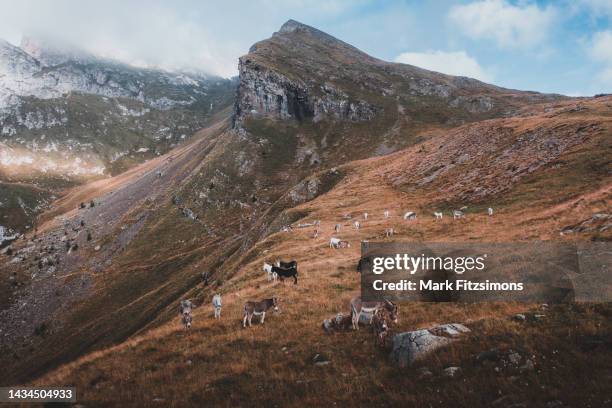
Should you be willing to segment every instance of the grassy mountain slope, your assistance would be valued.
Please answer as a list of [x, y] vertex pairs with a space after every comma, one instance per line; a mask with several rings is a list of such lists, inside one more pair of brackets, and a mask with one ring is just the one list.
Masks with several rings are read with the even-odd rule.
[[[377, 347], [369, 330], [325, 336], [320, 326], [323, 319], [340, 312], [348, 313], [349, 299], [359, 291], [359, 275], [354, 271], [359, 255], [359, 240], [384, 240], [384, 228], [396, 228], [395, 241], [466, 241], [503, 242], [533, 240], [610, 240], [610, 220], [587, 229], [559, 235], [566, 227], [590, 220], [593, 214], [610, 213], [610, 164], [612, 120], [609, 98], [561, 104], [523, 118], [502, 119], [461, 127], [443, 137], [384, 157], [352, 162], [341, 168], [346, 177], [324, 195], [285, 211], [301, 215], [300, 222], [321, 220], [321, 235], [313, 240], [311, 228], [270, 234], [247, 253], [227, 262], [219, 289], [224, 296], [223, 321], [215, 323], [209, 304], [213, 291], [197, 282], [185, 295], [199, 303], [194, 316], [195, 326], [188, 332], [180, 327], [178, 317], [154, 330], [134, 336], [122, 345], [88, 355], [37, 380], [36, 384], [70, 383], [84, 390], [84, 401], [133, 406], [158, 403], [179, 406], [207, 403], [225, 405], [280, 404], [293, 406], [306, 404], [447, 405], [489, 406], [501, 397], [503, 404], [524, 403], [538, 407], [559, 399], [566, 405], [599, 406], [610, 395], [606, 385], [609, 368], [610, 305], [556, 305], [542, 310], [538, 304], [458, 304], [401, 303], [398, 332], [450, 322], [465, 322], [474, 333], [409, 369], [400, 370], [389, 364], [386, 352]], [[561, 149], [548, 163], [533, 158], [539, 167], [504, 180], [504, 169], [496, 165], [510, 155], [516, 165], [530, 164], [523, 151], [538, 152], [540, 140], [527, 137], [536, 129], [544, 133], [569, 127], [572, 132], [552, 132]], [[468, 168], [460, 172], [440, 172], [434, 181], [427, 163], [452, 164], [452, 142], [467, 146], [479, 143], [484, 128], [509, 130], [501, 138], [490, 140], [480, 159], [464, 163]], [[240, 327], [242, 302], [274, 295], [281, 298], [281, 314], [271, 314], [264, 325], [245, 330]], [[261, 268], [262, 261], [279, 257], [299, 260], [300, 284], [268, 282]], [[492, 348], [515, 351], [535, 364], [531, 371], [476, 360], [477, 355]], [[503, 180], [504, 189], [475, 195], [445, 190], [445, 186], [467, 185], [474, 173], [488, 186], [484, 176], [492, 173]], [[450, 208], [459, 202], [469, 207], [466, 221], [436, 220], [427, 213]], [[354, 244], [347, 250], [331, 250], [327, 244], [336, 223], [343, 223], [340, 236]], [[518, 322], [511, 318], [516, 313], [546, 313], [545, 320]], [[359, 218], [366, 210], [370, 215], [357, 232], [343, 216], [347, 213]], [[447, 379], [440, 372], [447, 366], [462, 366], [461, 379]], [[400, 216], [409, 209], [419, 212], [418, 222], [404, 222]], [[318, 352], [331, 360], [330, 364], [319, 368], [311, 360]], [[497, 212], [491, 219], [486, 214], [485, 207], [493, 204]], [[421, 377], [420, 366], [433, 371], [433, 377]], [[391, 210], [391, 219], [383, 219], [383, 210]], [[581, 106], [580, 116], [573, 110]]]
[[[236, 403], [265, 402], [277, 398], [328, 403], [334, 400], [382, 402], [385, 397], [374, 393], [388, 386], [392, 403], [405, 397], [404, 388], [415, 386], [414, 373], [402, 373], [388, 367], [384, 353], [376, 351], [367, 332], [322, 338], [320, 320], [348, 307], [348, 300], [359, 290], [355, 270], [360, 239], [382, 239], [384, 227], [397, 227], [397, 240], [448, 240], [609, 239], [607, 219], [584, 225], [597, 212], [609, 213], [610, 99], [602, 98], [581, 100], [506, 90], [474, 81], [379, 61], [309, 27], [290, 22], [269, 40], [257, 44], [241, 61], [239, 90], [231, 121], [219, 121], [176, 149], [117, 176], [73, 190], [44, 215], [38, 233], [15, 245], [13, 257], [1, 257], [0, 276], [7, 276], [0, 287], [5, 299], [0, 319], [6, 337], [0, 340], [1, 364], [12, 369], [2, 375], [0, 383], [26, 382], [68, 362], [40, 382], [77, 383], [87, 401], [139, 403], [172, 395], [178, 405], [222, 400], [232, 388]], [[508, 345], [520, 345], [524, 334], [542, 336], [522, 346], [535, 352], [558, 343], [550, 341], [559, 328], [520, 327], [507, 321], [508, 315], [528, 305], [474, 306], [403, 304], [400, 330], [421, 327], [434, 321], [458, 320], [479, 325], [484, 340], [464, 349], [452, 349], [440, 365], [509, 336]], [[243, 300], [273, 295], [282, 297], [283, 314], [270, 317], [267, 327], [241, 331], [237, 325]], [[300, 285], [269, 285], [260, 269], [263, 259], [296, 258], [300, 263]], [[590, 308], [573, 311], [560, 308], [559, 321], [585, 318], [577, 334], [596, 337], [609, 333], [609, 326], [600, 324], [608, 309]], [[188, 296], [204, 307], [195, 312], [195, 330], [187, 334], [175, 327], [177, 301]], [[207, 319], [209, 298], [216, 287], [225, 295], [225, 320], [218, 326]], [[435, 223], [426, 213], [450, 209], [459, 204], [468, 206], [468, 221]], [[334, 224], [344, 222], [342, 236], [355, 244], [349, 250], [333, 251], [327, 247]], [[321, 236], [313, 240], [309, 229], [280, 234], [282, 225], [321, 219]], [[367, 212], [372, 215], [360, 231], [353, 231], [342, 216]], [[325, 352], [334, 362], [327, 368], [313, 367], [310, 360], [314, 352]], [[497, 383], [478, 370], [469, 385], [493, 387]], [[406, 209], [420, 212], [420, 222], [408, 225], [399, 220]], [[430, 386], [414, 397], [415, 401], [429, 402]], [[493, 204], [497, 215], [490, 219], [481, 211]], [[95, 207], [76, 210], [79, 203], [94, 199]], [[394, 214], [388, 224], [380, 216], [385, 208]], [[202, 285], [201, 272], [210, 272], [210, 286]], [[182, 375], [181, 384], [167, 380]], [[584, 391], [598, 391], [598, 383]], [[575, 232], [559, 236], [568, 227]]]

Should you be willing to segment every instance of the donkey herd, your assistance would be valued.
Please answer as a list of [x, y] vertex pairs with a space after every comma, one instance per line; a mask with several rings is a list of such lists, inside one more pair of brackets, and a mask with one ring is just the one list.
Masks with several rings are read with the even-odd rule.
[[[375, 334], [379, 345], [384, 346], [388, 340], [391, 325], [397, 323], [399, 310], [398, 306], [389, 300], [377, 301], [364, 301], [358, 296], [351, 299], [350, 306], [350, 314], [339, 313], [331, 318], [324, 320], [322, 325], [325, 332], [329, 334], [338, 331], [342, 331], [351, 329], [358, 330], [360, 322], [370, 326]], [[279, 312], [279, 300], [277, 296], [259, 301], [248, 301], [244, 303], [242, 323], [243, 328], [251, 327], [253, 316], [259, 316], [260, 324], [264, 324], [266, 314], [271, 308], [273, 312]], [[278, 259], [273, 264], [264, 261], [263, 268], [268, 280], [274, 282], [288, 278], [293, 278], [293, 283], [297, 285], [298, 281], [298, 263], [294, 260], [287, 262]], [[190, 328], [192, 324], [192, 309], [196, 306], [189, 300], [181, 300], [180, 305], [180, 311], [181, 321], [185, 328]], [[335, 249], [351, 247], [349, 242], [332, 236], [329, 242], [329, 247]], [[212, 301], [216, 319], [220, 319], [221, 313], [221, 295], [216, 293]], [[315, 226], [314, 238], [318, 237], [320, 221], [307, 224], [298, 224], [297, 228]], [[450, 212], [454, 219], [464, 218], [467, 207]], [[407, 211], [402, 218], [409, 221], [416, 220], [417, 214], [413, 211]], [[386, 228], [385, 237], [393, 236], [394, 228]], [[360, 229], [361, 223], [357, 219], [352, 223], [356, 231]], [[437, 221], [443, 218], [443, 212], [434, 212], [434, 216]], [[292, 226], [283, 226], [281, 232], [292, 232]], [[342, 224], [335, 224], [334, 229], [335, 234], [340, 231]], [[389, 211], [385, 210], [382, 216], [387, 220], [390, 216]], [[363, 260], [362, 258], [357, 265], [357, 270], [361, 272]], [[487, 211], [488, 216], [493, 216], [493, 208], [489, 207]], [[368, 212], [363, 214], [363, 221], [368, 220]], [[351, 215], [345, 215], [343, 219], [351, 219]]]

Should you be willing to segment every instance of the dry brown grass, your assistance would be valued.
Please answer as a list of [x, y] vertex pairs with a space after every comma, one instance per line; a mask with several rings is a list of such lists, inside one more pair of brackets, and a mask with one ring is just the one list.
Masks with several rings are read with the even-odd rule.
[[[326, 336], [321, 329], [322, 320], [338, 312], [348, 312], [350, 298], [359, 292], [359, 275], [355, 272], [360, 240], [381, 239], [385, 227], [396, 228], [394, 240], [511, 242], [538, 239], [593, 239], [594, 233], [559, 236], [560, 229], [597, 212], [610, 211], [611, 186], [609, 177], [591, 184], [588, 177], [601, 170], [580, 167], [583, 157], [577, 148], [565, 156], [569, 168], [586, 179], [580, 182], [553, 184], [550, 180], [570, 180], [571, 170], [542, 169], [525, 183], [515, 185], [504, 196], [494, 197], [495, 217], [485, 216], [487, 202], [474, 205], [465, 220], [455, 222], [446, 215], [443, 221], [435, 221], [431, 213], [445, 205], [438, 191], [400, 191], [390, 182], [420, 156], [417, 147], [389, 156], [364, 160], [344, 166], [348, 176], [329, 192], [293, 210], [309, 215], [303, 221], [321, 220], [319, 239], [311, 239], [312, 229], [296, 229], [290, 233], [275, 233], [258, 243], [240, 269], [226, 272], [227, 280], [221, 287], [225, 305], [221, 323], [213, 320], [208, 293], [200, 297], [206, 302], [194, 312], [194, 325], [190, 331], [181, 329], [177, 318], [160, 327], [140, 334], [117, 346], [85, 356], [38, 379], [36, 384], [77, 386], [80, 400], [88, 406], [313, 406], [490, 406], [497, 398], [506, 397], [504, 404], [522, 403], [526, 406], [543, 406], [558, 399], [568, 406], [597, 407], [611, 403], [612, 398], [611, 305], [559, 305], [550, 308], [544, 320], [518, 323], [510, 319], [514, 313], [537, 309], [537, 305], [502, 303], [473, 304], [425, 303], [401, 303], [398, 331], [414, 330], [440, 323], [465, 322], [472, 330], [472, 335], [436, 353], [413, 368], [401, 370], [389, 364], [387, 352], [378, 348], [368, 329]], [[533, 359], [536, 370], [523, 372], [513, 369], [495, 370], [495, 364], [476, 364], [475, 355], [490, 348], [511, 349]], [[281, 298], [281, 314], [269, 314], [265, 325], [242, 329], [240, 325], [243, 301], [274, 296]], [[300, 266], [299, 284], [268, 282], [261, 268], [263, 260], [297, 259]], [[353, 243], [350, 249], [335, 250], [327, 247], [335, 223], [344, 224], [338, 236]], [[368, 211], [369, 218], [358, 232], [342, 216], [347, 212], [359, 218]], [[444, 367], [459, 365], [464, 370], [460, 378], [448, 379], [439, 374]], [[330, 358], [331, 364], [321, 367], [313, 365], [312, 358], [317, 352]], [[425, 365], [435, 373], [432, 379], [419, 379], [417, 368]], [[406, 222], [400, 218], [407, 209], [419, 212], [418, 221]], [[609, 143], [609, 136], [600, 134], [592, 143]], [[610, 150], [592, 150], [592, 158], [600, 158]], [[386, 208], [393, 214], [388, 221], [382, 215]], [[203, 289], [197, 286], [189, 294], [196, 294]], [[597, 238], [609, 240], [609, 232]], [[516, 195], [523, 197], [518, 201], [509, 200]]]
[[[211, 307], [206, 304], [194, 312], [194, 328], [187, 332], [175, 321], [111, 349], [88, 356], [39, 380], [38, 384], [69, 384], [77, 386], [85, 403], [137, 406], [144, 403], [171, 406], [210, 404], [223, 406], [272, 405], [276, 406], [359, 405], [487, 406], [500, 396], [509, 395], [512, 400], [538, 406], [559, 398], [566, 403], [597, 406], [610, 396], [603, 379], [609, 378], [610, 344], [586, 352], [581, 347], [591, 339], [602, 339], [610, 335], [610, 308], [593, 306], [558, 306], [544, 322], [518, 324], [509, 317], [534, 306], [521, 304], [476, 304], [472, 305], [409, 303], [401, 305], [401, 319], [396, 331], [411, 330], [449, 322], [466, 322], [474, 332], [466, 340], [441, 351], [422, 363], [437, 372], [450, 365], [461, 365], [464, 371], [461, 379], [449, 380], [436, 375], [432, 380], [418, 380], [416, 369], [400, 370], [389, 365], [386, 353], [377, 348], [369, 330], [325, 336], [320, 327], [322, 320], [338, 312], [348, 312], [349, 299], [359, 291], [359, 276], [354, 270], [359, 254], [359, 239], [377, 237], [387, 224], [400, 225], [397, 239], [428, 239], [463, 240], [475, 237], [481, 240], [513, 240], [521, 237], [525, 229], [516, 226], [516, 221], [502, 212], [491, 219], [483, 215], [472, 216], [466, 222], [436, 221], [423, 217], [413, 224], [400, 221], [400, 208], [422, 210], [426, 204], [353, 173], [352, 180], [303, 207], [310, 212], [309, 219], [320, 219], [322, 234], [318, 239], [310, 239], [311, 229], [275, 234], [259, 245], [261, 253], [223, 286], [224, 298], [223, 320], [219, 323], [213, 320]], [[474, 362], [475, 354], [494, 347], [520, 350], [525, 356], [535, 355], [536, 371], [525, 373], [496, 373], [493, 366], [480, 366]], [[280, 296], [282, 313], [269, 315], [265, 325], [246, 329], [240, 328], [241, 308], [245, 300], [273, 296]], [[297, 259], [300, 264], [300, 280], [297, 286], [289, 282], [269, 284], [260, 268], [263, 260], [278, 257]], [[339, 235], [353, 243], [350, 249], [336, 250], [328, 248], [328, 240], [334, 225], [348, 207], [353, 214], [369, 213], [369, 219], [358, 232], [347, 221]], [[329, 366], [317, 367], [310, 361], [315, 353], [321, 353], [333, 360]], [[549, 217], [540, 217], [539, 232], [551, 228]], [[383, 220], [382, 213], [385, 207], [395, 212], [391, 220]], [[577, 391], [567, 394], [568, 386]]]

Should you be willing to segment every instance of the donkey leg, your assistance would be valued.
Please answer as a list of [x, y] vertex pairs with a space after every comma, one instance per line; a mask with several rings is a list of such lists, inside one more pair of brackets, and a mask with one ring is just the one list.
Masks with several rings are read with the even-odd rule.
[[248, 320], [248, 314], [246, 313], [244, 314], [243, 323], [243, 328], [246, 328], [247, 318]]
[[355, 330], [359, 330], [359, 327], [360, 313], [355, 312], [352, 317], [352, 322], [354, 331]]
[[262, 314], [261, 321], [262, 326], [264, 323], [266, 313], [264, 311]]

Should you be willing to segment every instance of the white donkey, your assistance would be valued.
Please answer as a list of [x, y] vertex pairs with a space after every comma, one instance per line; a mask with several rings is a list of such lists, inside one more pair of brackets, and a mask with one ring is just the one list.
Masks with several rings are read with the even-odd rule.
[[465, 213], [463, 211], [459, 210], [453, 210], [453, 219], [458, 219], [463, 218], [465, 217]]
[[215, 319], [220, 320], [221, 316], [222, 302], [221, 294], [217, 293], [213, 296], [212, 300], [212, 304], [214, 308], [214, 315]]
[[263, 271], [267, 273], [267, 277], [268, 281], [272, 281], [276, 282], [278, 277], [277, 273], [273, 271], [272, 265], [264, 261], [263, 266]]

